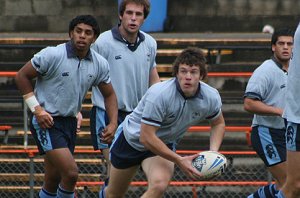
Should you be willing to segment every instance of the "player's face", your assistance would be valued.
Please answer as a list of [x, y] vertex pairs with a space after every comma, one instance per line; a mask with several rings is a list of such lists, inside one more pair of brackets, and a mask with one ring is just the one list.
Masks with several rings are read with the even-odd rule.
[[130, 3], [126, 5], [125, 12], [124, 10], [123, 16], [119, 16], [119, 17], [121, 21], [121, 28], [128, 34], [134, 34], [138, 32], [140, 28], [144, 21], [144, 6], [138, 4], [132, 3]]
[[293, 45], [293, 37], [289, 36], [279, 36], [277, 41], [275, 45], [272, 45], [272, 51], [274, 52], [274, 56], [280, 61], [285, 62], [290, 60], [292, 51]]
[[73, 31], [70, 32], [70, 37], [73, 41], [74, 46], [77, 51], [80, 52], [86, 52], [89, 50], [90, 46], [95, 40], [95, 35], [93, 30], [91, 26], [83, 23], [79, 23], [81, 24], [76, 25]]
[[177, 78], [179, 82], [181, 89], [186, 97], [189, 97], [194, 96], [198, 88], [201, 75], [200, 74], [200, 70], [199, 66], [192, 66], [184, 64], [180, 64], [179, 67], [177, 75]]

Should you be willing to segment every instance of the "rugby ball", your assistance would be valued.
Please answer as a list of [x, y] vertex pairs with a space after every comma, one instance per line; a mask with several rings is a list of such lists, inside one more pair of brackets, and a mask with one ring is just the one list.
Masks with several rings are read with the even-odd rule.
[[202, 176], [198, 179], [208, 180], [220, 175], [224, 172], [227, 165], [227, 161], [226, 157], [218, 152], [214, 151], [203, 151], [202, 153], [201, 151], [197, 157], [193, 159], [192, 164], [192, 166], [198, 170], [201, 174]]

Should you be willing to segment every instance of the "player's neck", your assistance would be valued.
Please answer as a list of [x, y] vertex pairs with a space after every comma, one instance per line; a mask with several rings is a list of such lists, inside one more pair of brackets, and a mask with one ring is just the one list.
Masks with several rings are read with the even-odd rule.
[[119, 31], [121, 35], [123, 38], [124, 39], [128, 42], [131, 43], [135, 43], [137, 39], [138, 33], [139, 32], [135, 32], [133, 33], [126, 31], [121, 25], [119, 28]]

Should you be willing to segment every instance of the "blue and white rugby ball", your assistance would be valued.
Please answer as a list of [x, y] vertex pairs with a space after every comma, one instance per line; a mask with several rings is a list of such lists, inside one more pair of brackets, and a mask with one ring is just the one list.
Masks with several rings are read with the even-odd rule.
[[227, 161], [226, 157], [218, 152], [214, 151], [202, 151], [204, 152], [200, 152], [198, 157], [194, 158], [192, 162], [192, 166], [196, 168], [201, 174], [202, 176], [198, 179], [208, 180], [220, 175], [224, 172], [227, 165]]

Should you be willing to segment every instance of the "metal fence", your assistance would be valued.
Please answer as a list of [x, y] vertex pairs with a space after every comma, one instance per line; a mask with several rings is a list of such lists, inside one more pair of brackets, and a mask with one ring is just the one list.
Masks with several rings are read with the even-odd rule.
[[[270, 176], [261, 160], [256, 156], [254, 152], [221, 152], [227, 157], [229, 164], [224, 174], [210, 181], [191, 181], [176, 167], [171, 183], [164, 197], [169, 198], [188, 198], [203, 197], [207, 198], [211, 197], [218, 198], [245, 197], [256, 190], [260, 186], [268, 184], [271, 180]], [[0, 150], [0, 197], [37, 197], [38, 192], [43, 183], [43, 159], [36, 152], [36, 150]], [[106, 171], [106, 167], [100, 152], [89, 150], [76, 150], [74, 156], [79, 168], [79, 177], [76, 189], [76, 196], [79, 198], [85, 198], [98, 197], [98, 192], [101, 187]], [[140, 197], [147, 188], [147, 184], [145, 176], [142, 171], [139, 171], [134, 178], [126, 196], [131, 198]], [[181, 155], [191, 154], [198, 151], [181, 151]]]

